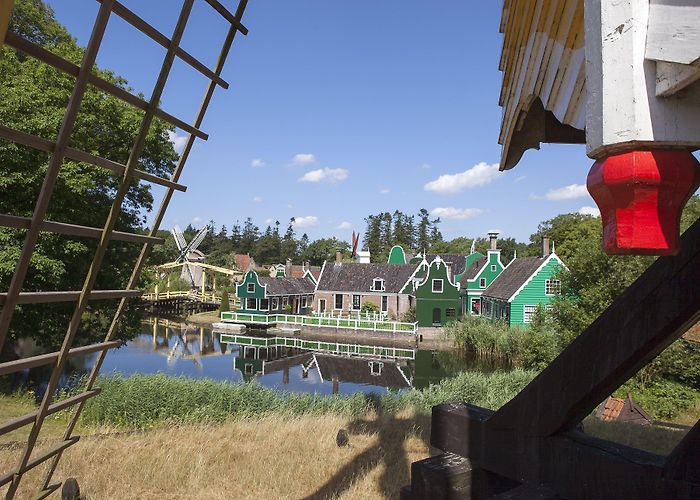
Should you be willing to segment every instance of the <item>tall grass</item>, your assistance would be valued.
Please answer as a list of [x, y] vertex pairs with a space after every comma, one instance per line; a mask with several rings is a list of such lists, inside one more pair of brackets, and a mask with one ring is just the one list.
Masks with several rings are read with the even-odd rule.
[[337, 415], [355, 417], [365, 414], [371, 409], [392, 413], [411, 407], [421, 412], [428, 412], [433, 405], [450, 401], [463, 401], [493, 409], [500, 407], [517, 393], [535, 376], [534, 372], [517, 369], [513, 371], [488, 373], [466, 372], [423, 390], [414, 390], [399, 394], [369, 395], [362, 394], [326, 396], [283, 392], [264, 387], [254, 382], [234, 384], [203, 379], [175, 378], [164, 375], [133, 375], [127, 378], [116, 376], [102, 377], [97, 385], [102, 388], [102, 393], [88, 402], [82, 414], [82, 424], [106, 424], [125, 427], [147, 428], [166, 423], [220, 422], [231, 419], [256, 418], [267, 416]]

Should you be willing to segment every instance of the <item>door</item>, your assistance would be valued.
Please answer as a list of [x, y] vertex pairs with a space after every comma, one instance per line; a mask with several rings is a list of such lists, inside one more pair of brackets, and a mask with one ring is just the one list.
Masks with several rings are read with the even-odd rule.
[[441, 309], [437, 307], [433, 309], [432, 318], [432, 325], [435, 326], [441, 326], [442, 324], [441, 313]]
[[326, 310], [326, 299], [319, 299], [319, 312], [325, 312]]

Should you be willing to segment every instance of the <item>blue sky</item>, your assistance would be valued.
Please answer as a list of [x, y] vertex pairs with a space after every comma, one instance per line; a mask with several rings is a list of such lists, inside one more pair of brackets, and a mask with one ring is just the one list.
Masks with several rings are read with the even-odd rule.
[[[261, 228], [278, 219], [285, 228], [290, 217], [297, 217], [297, 233], [307, 232], [312, 239], [333, 236], [349, 240], [352, 230], [364, 231], [363, 217], [383, 211], [414, 213], [424, 207], [442, 219], [441, 229], [445, 238], [484, 235], [488, 229], [500, 229], [503, 235], [525, 241], [542, 220], [595, 205], [583, 186], [592, 162], [582, 146], [543, 145], [540, 151], [528, 151], [515, 169], [500, 174], [496, 169], [501, 149], [497, 143], [501, 114], [498, 103], [501, 75], [497, 67], [503, 37], [498, 31], [501, 2], [469, 2], [454, 0], [431, 2], [408, 0], [250, 0], [244, 19], [250, 35], [237, 37], [222, 76], [231, 84], [229, 90], [217, 89], [202, 129], [211, 135], [208, 141], [197, 141], [181, 179], [189, 191], [175, 194], [162, 227], [214, 220], [218, 226], [251, 217]], [[125, 77], [134, 89], [150, 96], [165, 50], [113, 15], [97, 63]], [[213, 69], [227, 26], [203, 0], [197, 0], [182, 46]], [[191, 123], [208, 82], [188, 66], [178, 61], [163, 96], [161, 107]], [[58, 19], [85, 46], [99, 2], [50, 0]], [[121, 1], [170, 38], [182, 0]], [[164, 193], [156, 188], [157, 199]]]

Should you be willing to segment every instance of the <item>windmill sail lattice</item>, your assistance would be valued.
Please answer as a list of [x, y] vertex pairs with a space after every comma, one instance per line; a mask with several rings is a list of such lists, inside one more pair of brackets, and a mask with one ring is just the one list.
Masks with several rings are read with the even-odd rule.
[[195, 262], [201, 263], [205, 260], [204, 255], [198, 249], [211, 228], [207, 225], [199, 231], [191, 241], [187, 244], [183, 233], [177, 224], [171, 231], [179, 252], [180, 252], [175, 262], [184, 264], [182, 268], [181, 279], [189, 283], [191, 287], [196, 288], [201, 287], [202, 281], [202, 268], [191, 266], [188, 263]]

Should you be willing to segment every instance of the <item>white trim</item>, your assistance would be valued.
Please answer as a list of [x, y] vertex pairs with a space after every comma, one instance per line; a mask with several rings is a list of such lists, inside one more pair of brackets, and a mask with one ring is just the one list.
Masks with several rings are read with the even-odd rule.
[[[351, 306], [350, 310], [355, 311], [360, 311], [362, 306], [362, 294], [351, 294]], [[355, 306], [355, 297], [359, 297], [358, 303], [358, 307], [356, 309]]]
[[[342, 293], [334, 293], [333, 302], [333, 310], [336, 311], [342, 311], [344, 307], [344, 294]], [[341, 306], [339, 309], [337, 306], [337, 298], [336, 298], [339, 294], [341, 297]]]
[[[444, 285], [444, 280], [439, 278], [438, 279], [434, 278], [432, 279], [431, 280], [431, 289], [432, 293], [444, 293], [445, 290]], [[439, 282], [440, 284], [440, 289], [436, 291], [436, 283]]]
[[[377, 291], [381, 292], [386, 291], [386, 281], [384, 278], [380, 277], [376, 277], [372, 279], [372, 284], [370, 288], [370, 291]], [[375, 285], [377, 281], [381, 282], [380, 288], [378, 290], [375, 286]]]
[[278, 296], [273, 296], [275, 297], [271, 297], [271, 309], [274, 310], [278, 310], [280, 309], [279, 305], [280, 301]]
[[[558, 296], [561, 295], [561, 280], [559, 279], [546, 279], [544, 284], [545, 296], [552, 297]], [[559, 293], [549, 293], [547, 292], [548, 282], [558, 284]]]
[[315, 285], [314, 292], [315, 294], [318, 290], [318, 287], [322, 279], [323, 274], [326, 266], [327, 261], [324, 260], [323, 265], [322, 265], [318, 280]]
[[[416, 274], [425, 264], [429, 269], [429, 265], [425, 257], [422, 257], [421, 263], [418, 263], [416, 268], [414, 271], [404, 284], [399, 290], [398, 294], [403, 295], [411, 295], [407, 293], [402, 294], [401, 291], [405, 289], [408, 284], [412, 282]], [[416, 287], [411, 291], [415, 292]], [[427, 279], [427, 272], [426, 277]]]
[[487, 251], [486, 260], [483, 267], [480, 269], [472, 279], [467, 279], [467, 283], [475, 283], [476, 285], [478, 279], [480, 279], [480, 275], [484, 272], [485, 269], [491, 265], [490, 254], [497, 254], [497, 261], [501, 268], [501, 272], [508, 266], [504, 266], [500, 258], [500, 250], [494, 251], [490, 250]]
[[[538, 304], [532, 305], [534, 304], [524, 304], [523, 307], [523, 323], [528, 324], [530, 324], [532, 319], [532, 315], [537, 311], [537, 308]], [[526, 321], [526, 308], [533, 308], [531, 312], [529, 313], [530, 317], [528, 321]]]
[[552, 252], [543, 262], [530, 276], [510, 297], [506, 302], [512, 302], [517, 295], [530, 283], [534, 276], [538, 274], [552, 259], [556, 259], [558, 263], [568, 270], [568, 269], [557, 255]]
[[[325, 298], [319, 298], [318, 301], [318, 312], [321, 313], [326, 311], [326, 307], [327, 301]], [[321, 302], [323, 302], [323, 307], [321, 307]]]
[[[478, 284], [480, 289], [486, 289], [486, 278], [479, 278], [479, 284]], [[482, 284], [483, 281], [483, 286]]]

